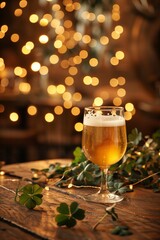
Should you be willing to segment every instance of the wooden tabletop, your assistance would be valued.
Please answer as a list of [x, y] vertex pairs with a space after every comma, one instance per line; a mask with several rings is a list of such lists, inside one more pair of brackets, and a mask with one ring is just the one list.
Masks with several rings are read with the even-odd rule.
[[[160, 239], [160, 195], [151, 190], [140, 188], [135, 188], [133, 192], [125, 194], [125, 199], [121, 202], [116, 204], [115, 209], [121, 225], [127, 225], [133, 234], [129, 236], [124, 236], [122, 237], [111, 234], [111, 229], [114, 229], [113, 221], [108, 216], [97, 226], [96, 230], [93, 230], [93, 226], [104, 216], [107, 205], [88, 202], [79, 197], [80, 194], [84, 195], [91, 191], [90, 189], [81, 189], [73, 188], [69, 189], [63, 188], [58, 188], [54, 186], [53, 181], [50, 185], [50, 191], [44, 190], [43, 193], [43, 202], [40, 206], [36, 206], [35, 210], [30, 210], [25, 207], [20, 205], [14, 201], [15, 191], [19, 184], [24, 185], [28, 183], [20, 178], [32, 178], [31, 168], [37, 168], [41, 169], [49, 166], [49, 164], [56, 162], [61, 162], [62, 164], [66, 164], [67, 160], [54, 159], [56, 160], [52, 160], [36, 161], [32, 162], [8, 165], [3, 168], [6, 172], [11, 173], [0, 177], [0, 240], [34, 240], [38, 239], [73, 240], [117, 240], [121, 239], [130, 240], [156, 240]], [[84, 220], [78, 222], [74, 228], [58, 227], [55, 221], [56, 209], [61, 202], [65, 202], [69, 204], [74, 201], [79, 202], [79, 207], [85, 210], [85, 216]]]

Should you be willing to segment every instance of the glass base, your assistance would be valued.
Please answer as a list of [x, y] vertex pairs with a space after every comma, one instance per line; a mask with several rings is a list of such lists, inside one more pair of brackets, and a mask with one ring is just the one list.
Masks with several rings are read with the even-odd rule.
[[85, 200], [88, 201], [100, 203], [116, 203], [121, 201], [125, 198], [122, 196], [121, 196], [111, 193], [94, 193], [96, 194], [91, 194], [84, 197]]

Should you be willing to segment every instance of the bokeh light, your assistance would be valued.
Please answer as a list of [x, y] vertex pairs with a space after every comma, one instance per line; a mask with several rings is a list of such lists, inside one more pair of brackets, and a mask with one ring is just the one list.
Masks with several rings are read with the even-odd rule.
[[19, 118], [19, 117], [18, 113], [15, 112], [11, 112], [9, 116], [10, 120], [13, 122], [17, 122]]
[[[81, 113], [81, 109], [83, 105], [83, 100], [90, 100], [90, 104], [98, 106], [108, 103], [108, 101], [112, 101], [113, 105], [118, 106], [125, 105], [125, 117], [129, 121], [136, 112], [134, 105], [130, 102], [126, 102], [127, 91], [125, 86], [127, 79], [122, 76], [117, 75], [116, 68], [121, 67], [121, 62], [127, 55], [118, 43], [118, 41], [124, 32], [124, 25], [120, 22], [121, 16], [121, 9], [119, 3], [110, 3], [110, 8], [99, 10], [96, 1], [94, 10], [90, 5], [86, 5], [85, 1], [69, 1], [71, 0], [57, 1], [47, 0], [46, 3], [42, 1], [37, 2], [37, 8], [30, 11], [30, 2], [26, 0], [20, 0], [18, 5], [13, 9], [14, 18], [20, 23], [25, 19], [26, 23], [26, 32], [28, 34], [25, 40], [20, 32], [19, 28], [15, 26], [14, 31], [10, 32], [10, 26], [4, 23], [0, 27], [0, 39], [5, 38], [7, 34], [11, 42], [15, 47], [18, 46], [23, 59], [19, 64], [15, 63], [12, 73], [8, 71], [3, 58], [0, 58], [0, 93], [5, 93], [11, 84], [10, 78], [14, 78], [15, 83], [14, 90], [21, 94], [28, 94], [35, 93], [39, 96], [49, 98], [50, 102], [53, 103], [52, 110], [54, 114], [50, 112], [42, 114], [46, 122], [53, 122], [58, 115], [64, 114], [64, 110], [68, 109], [70, 114], [76, 118]], [[38, 110], [36, 106], [32, 105], [27, 107], [27, 112], [29, 116], [36, 116]], [[80, 132], [83, 128], [82, 123], [78, 122], [74, 126], [75, 131]], [[0, 10], [6, 7], [6, 1], [0, 3]], [[114, 69], [112, 76], [110, 74], [110, 70]], [[33, 29], [32, 34], [27, 29]]]

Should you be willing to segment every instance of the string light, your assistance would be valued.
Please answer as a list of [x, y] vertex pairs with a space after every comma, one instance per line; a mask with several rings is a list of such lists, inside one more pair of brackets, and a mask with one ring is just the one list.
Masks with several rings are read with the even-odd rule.
[[19, 91], [24, 94], [28, 94], [31, 90], [31, 88], [30, 84], [25, 82], [21, 82], [19, 85]]
[[29, 20], [31, 23], [35, 23], [38, 22], [39, 18], [37, 14], [32, 14], [31, 16], [30, 14]]
[[79, 102], [82, 100], [82, 94], [78, 92], [75, 92], [72, 97], [74, 101]]
[[134, 107], [135, 106], [131, 103], [127, 103], [126, 105], [125, 103], [125, 109], [129, 112], [133, 111]]
[[57, 89], [55, 85], [50, 85], [47, 87], [47, 91], [49, 95], [53, 95], [57, 92], [56, 88]]
[[94, 100], [93, 106], [94, 105], [95, 106], [99, 106], [103, 105], [103, 99], [100, 97], [96, 97]]
[[55, 114], [57, 115], [61, 115], [63, 112], [63, 108], [64, 107], [60, 106], [57, 105], [54, 109]]
[[130, 191], [131, 190], [133, 190], [133, 185], [131, 183], [129, 186]]
[[41, 35], [39, 38], [40, 43], [45, 44], [49, 41], [49, 39], [47, 35]]
[[17, 33], [13, 33], [15, 34], [12, 34], [10, 39], [11, 39], [12, 42], [18, 42], [19, 40], [19, 35]]
[[121, 76], [117, 78], [118, 82], [118, 84], [122, 86], [123, 85], [125, 85], [126, 81], [124, 77]]
[[122, 99], [119, 97], [115, 97], [113, 100], [114, 105], [116, 106], [120, 106], [122, 103]]
[[36, 115], [37, 113], [37, 108], [35, 106], [31, 105], [27, 108], [27, 110], [28, 114], [32, 116]]
[[5, 171], [1, 170], [0, 171], [0, 176], [4, 176], [5, 175]]
[[80, 113], [80, 109], [77, 107], [73, 107], [71, 110], [72, 115], [74, 116], [78, 116]]
[[[28, 78], [28, 72], [39, 74], [39, 79], [46, 81], [46, 93], [51, 97], [56, 97], [62, 100], [62, 106], [59, 105], [55, 106], [54, 111], [56, 115], [62, 115], [64, 108], [71, 109], [72, 116], [77, 116], [81, 113], [78, 106], [73, 106], [73, 102], [77, 103], [81, 101], [84, 97], [81, 92], [76, 92], [75, 88], [77, 81], [81, 81], [84, 86], [94, 87], [101, 86], [103, 79], [98, 76], [94, 76], [95, 71], [101, 69], [106, 64], [116, 68], [125, 57], [125, 53], [120, 49], [116, 50], [113, 54], [108, 53], [108, 46], [110, 47], [113, 41], [117, 41], [124, 32], [124, 27], [118, 23], [121, 18], [121, 10], [119, 4], [112, 4], [111, 15], [106, 15], [106, 11], [104, 8], [101, 12], [95, 11], [90, 7], [78, 2], [74, 2], [70, 0], [64, 0], [60, 3], [52, 0], [47, 0], [46, 3], [39, 2], [39, 4], [45, 6], [45, 12], [35, 10], [29, 15], [27, 20], [29, 24], [33, 24], [39, 29], [39, 36], [33, 41], [28, 41], [24, 43], [23, 39], [18, 30], [10, 35], [10, 40], [13, 44], [18, 42], [21, 49], [21, 53], [24, 57], [32, 59], [32, 56], [37, 56], [31, 64], [29, 70], [27, 67], [15, 66], [13, 72], [14, 76], [20, 78]], [[114, 105], [120, 106], [127, 93], [125, 89], [126, 79], [122, 76], [113, 77], [107, 80], [107, 84], [116, 92], [112, 100]], [[10, 81], [6, 72], [4, 60], [0, 57], [0, 92], [5, 92]], [[96, 93], [96, 99], [93, 95], [93, 105], [99, 106], [103, 105], [104, 101], [108, 99], [110, 95], [108, 91], [101, 90]], [[13, 13], [17, 19], [25, 17], [23, 13], [30, 2], [26, 0], [20, 0], [18, 6]], [[57, 66], [66, 75], [62, 80], [55, 85], [52, 75], [52, 68], [56, 69]], [[132, 103], [125, 103], [125, 114], [126, 120], [130, 120], [136, 111]], [[31, 85], [24, 80], [18, 86], [19, 93], [28, 94], [32, 91]], [[0, 39], [5, 38], [6, 33], [10, 31], [8, 25], [4, 24], [0, 27]], [[52, 113], [47, 113], [44, 118], [46, 122], [52, 122], [55, 117]], [[28, 115], [36, 114], [37, 109], [32, 106], [28, 110]], [[78, 123], [74, 127], [76, 131], [82, 131], [82, 126]], [[0, 10], [6, 7], [6, 1], [0, 3]], [[46, 51], [44, 54], [43, 50], [46, 46]], [[76, 25], [73, 17], [74, 14], [76, 21]], [[107, 28], [112, 29], [112, 30], [107, 32]], [[113, 26], [110, 25], [113, 21]]]
[[125, 120], [129, 121], [130, 119], [131, 121], [132, 116], [131, 112], [125, 112], [124, 114]]
[[31, 65], [31, 67], [32, 71], [37, 72], [39, 71], [41, 66], [39, 62], [33, 62]]
[[4, 1], [0, 3], [0, 7], [1, 9], [5, 8], [6, 4], [6, 2]]
[[81, 132], [83, 129], [83, 124], [81, 122], [77, 122], [74, 126], [74, 128], [77, 132]]
[[109, 82], [112, 87], [114, 87], [118, 86], [118, 79], [114, 78], [110, 79], [110, 82]]
[[49, 123], [53, 122], [54, 118], [54, 115], [51, 113], [46, 113], [44, 119], [45, 117], [45, 121]]
[[19, 2], [19, 6], [22, 8], [25, 8], [27, 6], [28, 2], [26, 0], [22, 0]]
[[10, 113], [9, 117], [12, 122], [17, 122], [19, 118], [19, 115], [15, 112], [11, 112], [13, 113]]
[[69, 86], [73, 85], [74, 83], [74, 78], [70, 76], [69, 76], [65, 78], [65, 84]]

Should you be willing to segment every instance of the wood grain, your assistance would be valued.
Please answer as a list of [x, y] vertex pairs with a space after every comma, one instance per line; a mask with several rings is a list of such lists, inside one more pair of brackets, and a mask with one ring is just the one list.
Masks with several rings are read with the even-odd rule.
[[[0, 240], [20, 239], [29, 240], [35, 239], [78, 240], [117, 240], [123, 238], [110, 233], [110, 231], [114, 226], [109, 216], [105, 218], [95, 231], [91, 229], [105, 213], [105, 209], [107, 205], [93, 203], [84, 201], [83, 199], [78, 197], [78, 195], [83, 195], [88, 194], [88, 192], [93, 190], [85, 189], [77, 189], [73, 188], [69, 189], [57, 188], [52, 185], [49, 191], [44, 190], [43, 204], [33, 210], [29, 210], [23, 206], [21, 206], [14, 201], [15, 191], [19, 184], [25, 185], [28, 182], [12, 177], [6, 175], [6, 176], [0, 178]], [[124, 237], [128, 240], [149, 240], [159, 240], [160, 232], [160, 199], [159, 194], [146, 189], [136, 188], [134, 191], [125, 195], [125, 200], [117, 204], [115, 208], [117, 213], [118, 213], [120, 224], [124, 225], [128, 225], [134, 235]], [[69, 204], [75, 200], [79, 203], [80, 207], [84, 209], [86, 213], [86, 216], [84, 220], [79, 222], [74, 228], [70, 229], [63, 227], [57, 227], [54, 218], [57, 213], [56, 208], [60, 203], [65, 201]], [[14, 166], [9, 165], [5, 167], [5, 171], [12, 171], [12, 175], [21, 176], [22, 174], [22, 168], [26, 178], [30, 172], [30, 168], [36, 165], [43, 169], [48, 164], [54, 161], [40, 161], [42, 162], [25, 163], [20, 166], [18, 164], [14, 164]]]

